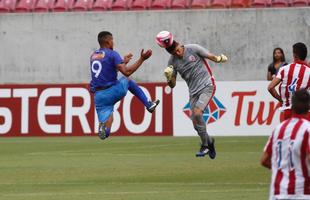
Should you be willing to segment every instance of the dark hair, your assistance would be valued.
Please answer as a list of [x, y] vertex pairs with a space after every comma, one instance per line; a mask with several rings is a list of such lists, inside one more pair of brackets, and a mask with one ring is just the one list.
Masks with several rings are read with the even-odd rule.
[[309, 92], [306, 89], [302, 88], [304, 89], [297, 90], [294, 94], [292, 98], [292, 110], [297, 114], [304, 114], [308, 113], [310, 106], [310, 96]]
[[179, 43], [174, 40], [171, 46], [167, 47], [166, 49], [170, 54], [174, 54], [173, 53], [175, 49], [179, 44]]
[[276, 62], [275, 57], [274, 55], [277, 50], [279, 50], [281, 52], [282, 56], [281, 61], [284, 62], [285, 62], [285, 55], [283, 49], [279, 47], [278, 47], [274, 49], [273, 52], [273, 63], [275, 63]]
[[303, 61], [304, 61], [307, 56], [307, 48], [305, 44], [300, 42], [293, 45], [293, 53], [296, 57], [297, 55], [297, 58]]
[[98, 42], [101, 46], [107, 38], [113, 35], [109, 32], [107, 31], [101, 31], [98, 35]]

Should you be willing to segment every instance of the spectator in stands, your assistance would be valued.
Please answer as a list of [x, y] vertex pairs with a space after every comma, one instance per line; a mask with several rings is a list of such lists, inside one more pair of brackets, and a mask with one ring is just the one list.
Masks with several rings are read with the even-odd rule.
[[285, 56], [283, 50], [280, 48], [278, 47], [273, 50], [273, 62], [269, 64], [268, 69], [267, 76], [267, 80], [271, 81], [277, 74], [277, 73], [282, 66], [287, 65], [286, 61], [285, 60]]

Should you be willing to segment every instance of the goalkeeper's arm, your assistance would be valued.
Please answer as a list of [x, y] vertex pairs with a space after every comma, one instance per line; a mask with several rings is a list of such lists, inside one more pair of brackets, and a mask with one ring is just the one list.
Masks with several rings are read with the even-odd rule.
[[211, 54], [213, 53], [208, 53], [207, 58], [215, 62], [220, 63], [226, 62], [228, 59], [224, 54], [217, 55]]
[[220, 63], [226, 62], [228, 59], [224, 54], [216, 55], [208, 51], [208, 50], [201, 46], [197, 44], [191, 44], [190, 47], [195, 50], [195, 52], [199, 55], [204, 58], [206, 58], [215, 62]]

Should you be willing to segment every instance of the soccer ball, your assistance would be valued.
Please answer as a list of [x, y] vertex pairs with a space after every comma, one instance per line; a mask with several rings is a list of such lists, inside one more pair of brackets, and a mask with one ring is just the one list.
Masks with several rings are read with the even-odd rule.
[[166, 31], [163, 31], [159, 32], [156, 36], [156, 42], [160, 47], [165, 48], [166, 48], [172, 45], [173, 41], [173, 36], [170, 32]]

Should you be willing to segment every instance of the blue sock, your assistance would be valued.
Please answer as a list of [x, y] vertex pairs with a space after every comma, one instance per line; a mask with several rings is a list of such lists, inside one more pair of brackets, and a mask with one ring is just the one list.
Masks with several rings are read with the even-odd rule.
[[110, 133], [111, 129], [110, 131], [110, 128], [106, 127], [105, 128], [106, 137], [109, 137]]
[[128, 86], [129, 91], [133, 94], [143, 103], [146, 108], [147, 106], [147, 108], [151, 106], [151, 104], [148, 100], [145, 94], [142, 90], [133, 80], [129, 80], [129, 88]]

